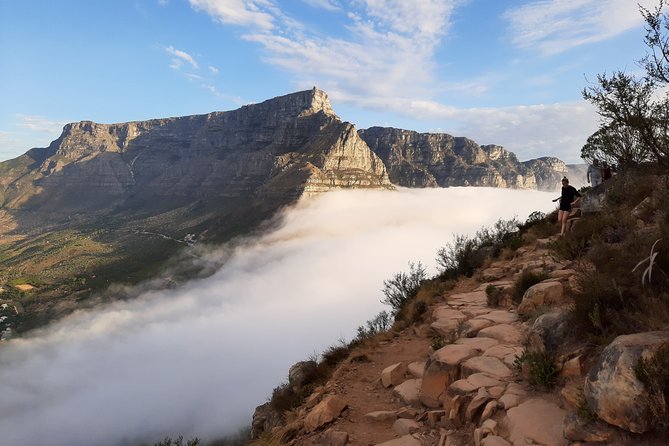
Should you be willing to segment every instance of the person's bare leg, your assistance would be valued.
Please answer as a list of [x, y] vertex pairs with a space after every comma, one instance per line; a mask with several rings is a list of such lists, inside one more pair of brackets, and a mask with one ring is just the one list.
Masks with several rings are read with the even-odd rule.
[[564, 235], [566, 233], [567, 229], [567, 223], [569, 215], [569, 211], [559, 211], [559, 215], [558, 217], [561, 223], [561, 231], [560, 235]]

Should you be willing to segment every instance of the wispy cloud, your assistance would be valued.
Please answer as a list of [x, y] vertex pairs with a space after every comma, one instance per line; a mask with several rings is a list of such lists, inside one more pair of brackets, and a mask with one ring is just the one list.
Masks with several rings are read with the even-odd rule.
[[341, 8], [339, 4], [336, 0], [302, 0], [307, 4], [314, 7], [320, 8], [331, 11], [335, 11]]
[[231, 102], [240, 106], [245, 103], [239, 96], [235, 96], [222, 93], [216, 86], [206, 83], [201, 83], [201, 87], [207, 90], [217, 97], [231, 101]]
[[525, 5], [507, 10], [504, 16], [510, 23], [513, 43], [522, 48], [535, 48], [545, 54], [555, 54], [582, 45], [608, 39], [641, 25], [644, 20], [639, 12], [637, 2], [646, 7], [655, 7], [660, 0], [642, 0], [638, 2], [629, 0], [535, 0]]
[[196, 10], [205, 12], [218, 21], [224, 24], [231, 24], [257, 27], [268, 30], [273, 28], [275, 17], [272, 12], [276, 7], [268, 0], [189, 0], [190, 5]]
[[18, 121], [11, 124], [14, 126], [22, 129], [26, 129], [35, 132], [42, 132], [54, 134], [61, 132], [64, 125], [67, 124], [67, 121], [54, 120], [42, 116], [34, 115], [17, 114], [16, 117]]
[[193, 57], [189, 54], [181, 50], [177, 49], [172, 46], [167, 46], [169, 47], [165, 47], [165, 51], [173, 56], [172, 62], [170, 67], [174, 69], [178, 69], [182, 66], [184, 61], [189, 63], [193, 69], [198, 69], [199, 66]]
[[219, 74], [220, 72], [221, 71], [217, 68], [213, 66], [209, 65], [208, 68], [211, 73], [215, 75]]

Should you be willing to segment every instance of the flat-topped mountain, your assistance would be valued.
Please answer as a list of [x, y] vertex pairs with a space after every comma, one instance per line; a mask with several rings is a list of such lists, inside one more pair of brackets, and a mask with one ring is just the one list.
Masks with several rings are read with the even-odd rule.
[[[361, 131], [336, 116], [325, 93], [315, 88], [225, 112], [114, 124], [101, 124], [85, 121], [65, 125], [62, 135], [45, 148], [33, 148], [18, 158], [0, 163], [0, 285], [23, 282], [35, 286], [42, 299], [34, 303], [48, 320], [50, 311], [60, 314], [78, 306], [91, 291], [118, 281], [135, 282], [155, 275], [169, 257], [193, 242], [221, 242], [249, 232], [303, 196], [340, 188], [365, 188], [479, 186], [552, 189], [564, 173], [562, 161], [548, 158], [519, 163], [514, 154], [494, 145], [481, 146], [466, 138], [375, 127]], [[51, 305], [50, 297], [59, 297], [57, 307]]]

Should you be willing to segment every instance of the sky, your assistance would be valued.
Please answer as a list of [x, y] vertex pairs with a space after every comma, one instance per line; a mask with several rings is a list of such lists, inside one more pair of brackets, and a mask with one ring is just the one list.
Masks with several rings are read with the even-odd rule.
[[525, 190], [456, 187], [439, 189], [343, 190], [305, 199], [284, 213], [281, 226], [266, 235], [210, 250], [192, 248], [200, 263], [227, 261], [214, 275], [167, 290], [146, 290], [137, 298], [77, 313], [38, 332], [3, 344], [0, 354], [0, 429], [3, 446], [30, 446], [47, 443], [52, 446], [100, 446], [157, 442], [167, 435], [216, 439], [250, 425], [254, 407], [266, 402], [273, 388], [286, 381], [290, 365], [317, 355], [340, 340], [351, 341], [359, 327], [389, 306], [381, 304], [383, 280], [409, 270], [408, 261], [422, 262], [432, 276], [436, 271], [436, 251], [453, 240], [453, 233], [472, 235], [475, 230], [515, 216], [524, 221], [531, 212], [554, 209], [553, 193]]
[[645, 55], [643, 21], [636, 3], [652, 8], [659, 0], [126, 0], [102, 1], [78, 0], [0, 0], [0, 161], [16, 157], [32, 147], [45, 147], [59, 135], [64, 123], [83, 120], [109, 123], [224, 111], [315, 86], [327, 92], [338, 116], [362, 129], [377, 125], [470, 137], [480, 144], [499, 144], [516, 153], [521, 160], [551, 155], [569, 162], [579, 162], [580, 148], [599, 125], [595, 110], [581, 98], [581, 91], [601, 73], [619, 70], [638, 72], [636, 61]]

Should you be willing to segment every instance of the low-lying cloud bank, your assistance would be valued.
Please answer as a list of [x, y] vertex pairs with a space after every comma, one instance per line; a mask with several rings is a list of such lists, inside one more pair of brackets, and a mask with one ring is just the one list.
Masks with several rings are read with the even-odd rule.
[[276, 230], [235, 248], [223, 247], [209, 254], [214, 258], [234, 248], [227, 262], [213, 276], [169, 290], [146, 292], [134, 300], [76, 314], [52, 326], [35, 337], [14, 340], [0, 348], [0, 441], [5, 446], [52, 445], [115, 445], [157, 441], [169, 434], [210, 439], [234, 432], [241, 426], [249, 424], [255, 406], [266, 401], [273, 388], [286, 378], [291, 364], [336, 343], [341, 338], [351, 340], [357, 327], [386, 307], [380, 303], [382, 282], [398, 271], [407, 271], [407, 261], [421, 261], [434, 271], [436, 250], [452, 239], [454, 233], [470, 233], [501, 218], [516, 216], [522, 220], [533, 210], [550, 211], [554, 193], [480, 188], [451, 188], [389, 191], [346, 191], [330, 193], [304, 201], [286, 212], [283, 224]]

